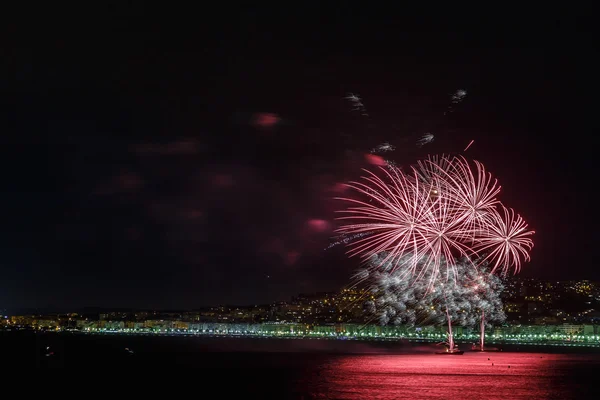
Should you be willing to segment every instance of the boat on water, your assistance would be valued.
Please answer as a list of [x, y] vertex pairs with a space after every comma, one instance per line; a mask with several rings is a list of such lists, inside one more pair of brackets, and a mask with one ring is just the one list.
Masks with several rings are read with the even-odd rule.
[[447, 350], [448, 351], [443, 351], [437, 352], [434, 354], [443, 355], [463, 355], [464, 353], [464, 351], [460, 350], [455, 350], [451, 351]]
[[502, 349], [493, 347], [484, 347], [483, 349], [479, 346], [472, 345], [471, 351], [484, 352], [502, 352]]
[[450, 347], [446, 346], [445, 351], [440, 351], [435, 353], [435, 354], [444, 355], [460, 355], [464, 354], [464, 351], [461, 350], [456, 346], [455, 345], [453, 349], [450, 349]]

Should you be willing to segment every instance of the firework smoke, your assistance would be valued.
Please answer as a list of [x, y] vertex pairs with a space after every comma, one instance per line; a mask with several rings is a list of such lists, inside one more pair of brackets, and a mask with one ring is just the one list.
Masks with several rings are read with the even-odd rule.
[[467, 289], [468, 300], [471, 304], [474, 312], [479, 314], [480, 336], [480, 349], [482, 352], [485, 348], [485, 328], [490, 326], [493, 323], [501, 323], [505, 321], [506, 317], [503, 308], [503, 304], [500, 296], [504, 289], [504, 285], [498, 276], [489, 273], [485, 265], [480, 267], [478, 271], [473, 268], [467, 268], [463, 269], [461, 282]]
[[479, 323], [481, 327], [481, 346], [483, 350], [485, 326], [493, 322], [503, 322], [505, 318], [500, 297], [503, 287], [499, 278], [484, 271], [478, 271], [469, 260], [462, 260], [450, 268], [447, 264], [443, 265], [446, 275], [456, 270], [461, 277], [459, 281], [447, 281], [442, 273], [434, 277], [433, 289], [425, 283], [432, 279], [430, 269], [423, 270], [426, 279], [418, 281], [409, 280], [407, 271], [403, 271], [404, 264], [399, 268], [388, 261], [384, 261], [386, 254], [373, 257], [371, 265], [377, 268], [361, 270], [357, 275], [360, 279], [367, 280], [371, 283], [375, 299], [366, 303], [366, 311], [377, 317], [382, 326], [387, 324], [413, 326], [417, 324], [428, 324], [437, 325], [448, 323], [448, 348], [454, 349], [452, 325], [468, 326], [473, 327]]

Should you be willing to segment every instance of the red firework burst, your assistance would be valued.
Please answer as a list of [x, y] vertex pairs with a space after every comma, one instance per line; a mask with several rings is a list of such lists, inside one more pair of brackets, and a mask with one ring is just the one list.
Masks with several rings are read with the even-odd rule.
[[501, 188], [480, 162], [469, 163], [465, 158], [440, 156], [421, 161], [407, 173], [395, 168], [382, 169], [384, 180], [368, 170], [363, 182], [352, 182], [348, 185], [362, 195], [364, 199], [340, 198], [351, 203], [339, 219], [346, 222], [336, 231], [346, 234], [370, 233], [369, 235], [350, 243], [349, 255], [369, 260], [374, 256], [385, 252], [386, 256], [379, 264], [391, 264], [396, 268], [401, 263], [412, 273], [419, 271], [417, 279], [427, 270], [432, 272], [431, 276], [436, 277], [443, 263], [447, 262], [451, 267], [461, 257], [492, 263], [494, 273], [499, 267], [504, 274], [512, 267], [517, 274], [523, 260], [529, 261], [529, 252], [533, 246], [533, 241], [529, 238], [534, 232], [527, 229], [525, 221], [511, 210], [506, 209], [496, 198]]
[[488, 215], [489, 222], [486, 226], [487, 229], [481, 230], [475, 240], [474, 245], [476, 252], [484, 254], [487, 253], [483, 261], [490, 261], [492, 265], [492, 274], [500, 267], [503, 275], [507, 275], [511, 267], [514, 268], [515, 273], [519, 273], [521, 266], [521, 260], [529, 261], [530, 257], [529, 253], [533, 247], [533, 242], [530, 236], [534, 235], [534, 231], [528, 230], [528, 226], [521, 216], [515, 213], [513, 209], [508, 209], [504, 206], [500, 206], [500, 210]]
[[485, 227], [487, 216], [496, 212], [496, 206], [501, 204], [496, 198], [501, 189], [497, 182], [479, 161], [474, 161], [474, 169], [462, 155], [452, 159], [446, 158], [431, 158], [420, 165], [427, 165], [436, 179], [435, 180], [447, 197], [452, 203], [451, 207], [467, 230], [476, 230]]

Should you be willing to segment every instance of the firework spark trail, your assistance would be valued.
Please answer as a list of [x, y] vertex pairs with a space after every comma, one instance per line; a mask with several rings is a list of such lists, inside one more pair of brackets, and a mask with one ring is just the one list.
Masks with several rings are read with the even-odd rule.
[[484, 260], [493, 264], [492, 274], [499, 268], [505, 277], [508, 273], [510, 268], [514, 268], [515, 273], [519, 273], [521, 266], [521, 257], [526, 261], [530, 260], [529, 253], [534, 245], [531, 237], [535, 232], [527, 229], [528, 226], [521, 216], [515, 213], [513, 210], [500, 205], [501, 212], [497, 210], [486, 217], [491, 222], [486, 225], [487, 229], [481, 231], [475, 240], [475, 250], [479, 253], [488, 253]]
[[430, 143], [434, 141], [435, 138], [433, 134], [429, 133], [425, 133], [417, 142], [417, 146], [419, 147], [423, 147], [425, 145]]
[[390, 152], [395, 150], [395, 146], [394, 146], [387, 142], [384, 142], [371, 149], [371, 153], [375, 154], [380, 153]]
[[[377, 204], [369, 204], [352, 199], [344, 199], [364, 207], [351, 207], [348, 211], [351, 215], [339, 219], [371, 219], [375, 217], [379, 219], [379, 223], [353, 224], [340, 228], [341, 230], [380, 231], [373, 236], [357, 242], [351, 254], [355, 255], [366, 251], [366, 258], [385, 250], [395, 243], [394, 251], [388, 255], [412, 253], [415, 264], [429, 250], [434, 249], [436, 243], [430, 243], [430, 234], [437, 234], [440, 230], [417, 221], [427, 221], [434, 209], [435, 201], [432, 205], [429, 199], [430, 188], [420, 189], [420, 180], [415, 176], [407, 176], [397, 170], [392, 174], [384, 171], [393, 183], [390, 188], [378, 177], [374, 173], [367, 171], [371, 176], [366, 179], [372, 186], [357, 182], [352, 182], [351, 187], [375, 200]], [[437, 265], [437, 260], [434, 256], [434, 269]], [[436, 222], [430, 218], [430, 222]], [[373, 241], [376, 237], [379, 241]]]
[[348, 93], [348, 95], [344, 98], [347, 100], [352, 104], [353, 109], [351, 110], [360, 112], [362, 116], [368, 116], [368, 114], [366, 108], [362, 102], [362, 99], [357, 95], [353, 93]]
[[395, 161], [391, 160], [385, 160], [386, 164], [386, 167], [392, 171], [398, 168], [398, 167]]
[[[341, 213], [351, 214], [339, 218], [362, 223], [352, 223], [338, 229], [344, 233], [351, 233], [374, 232], [370, 236], [359, 240], [353, 243], [354, 248], [349, 254], [354, 255], [362, 254], [363, 259], [367, 259], [374, 255], [386, 250], [393, 249], [383, 263], [396, 256], [410, 254], [414, 266], [419, 259], [425, 256], [429, 246], [425, 224], [419, 224], [431, 210], [431, 206], [427, 198], [429, 194], [420, 189], [418, 180], [403, 174], [399, 170], [389, 171], [381, 169], [393, 183], [389, 186], [375, 174], [369, 171], [370, 176], [365, 178], [371, 185], [358, 182], [353, 182], [349, 185], [375, 202], [369, 203], [354, 199], [343, 199], [356, 205]], [[375, 218], [377, 223], [368, 222]]]
[[485, 228], [486, 223], [485, 216], [495, 212], [496, 206], [501, 203], [495, 198], [500, 192], [501, 188], [498, 183], [479, 161], [474, 161], [475, 173], [467, 160], [463, 156], [458, 156], [449, 161], [446, 157], [428, 159], [420, 164], [422, 170], [428, 171], [426, 175], [431, 177], [427, 179], [435, 180], [438, 190], [444, 192], [452, 203], [452, 207], [456, 214], [457, 222], [465, 224], [464, 228], [470, 232]]
[[471, 140], [468, 145], [467, 145], [463, 151], [464, 152], [466, 152], [474, 142], [474, 140]]
[[456, 105], [460, 103], [466, 98], [467, 94], [468, 94], [466, 90], [462, 89], [457, 89], [451, 96], [451, 105], [448, 107], [446, 112], [444, 112], [444, 115], [448, 115], [446, 114], [451, 113], [454, 111], [453, 105]]
[[[464, 157], [452, 157], [440, 156], [421, 161], [407, 173], [394, 169], [380, 169], [384, 175], [384, 179], [369, 171], [363, 178], [365, 182], [352, 182], [348, 185], [365, 199], [339, 198], [351, 204], [338, 219], [347, 222], [336, 231], [347, 235], [367, 233], [371, 234], [350, 243], [349, 256], [361, 256], [363, 261], [381, 253], [387, 253], [380, 263], [391, 262], [398, 269], [401, 259], [416, 281], [428, 275], [432, 286], [444, 262], [454, 266], [459, 258], [489, 260], [494, 272], [502, 266], [502, 272], [506, 273], [511, 268], [518, 274], [523, 260], [528, 261], [533, 243], [529, 237], [535, 232], [527, 230], [527, 225], [520, 216], [508, 211], [496, 198], [501, 188], [480, 162], [469, 163]], [[457, 277], [457, 270], [446, 274], [446, 279]]]
[[412, 168], [416, 173], [419, 180], [430, 185], [431, 196], [437, 196], [439, 188], [434, 185], [439, 186], [441, 182], [438, 176], [442, 171], [445, 176], [452, 167], [452, 159], [443, 155], [436, 155], [434, 156], [430, 156], [425, 160], [421, 160], [417, 161], [417, 166]]
[[348, 235], [350, 236], [344, 235], [340, 235], [338, 239], [330, 244], [323, 250], [327, 250], [341, 244], [347, 244], [351, 242], [352, 240], [369, 235], [369, 233], [358, 233], [360, 234]]
[[458, 89], [451, 97], [452, 103], [457, 104], [464, 100], [464, 99], [467, 95], [467, 91], [463, 89]]

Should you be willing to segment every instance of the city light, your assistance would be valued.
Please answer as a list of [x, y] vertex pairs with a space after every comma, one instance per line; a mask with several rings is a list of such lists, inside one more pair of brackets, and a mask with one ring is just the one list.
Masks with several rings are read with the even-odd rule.
[[[222, 306], [193, 311], [177, 312], [144, 311], [118, 312], [105, 312], [93, 315], [85, 315], [76, 313], [44, 315], [8, 315], [0, 319], [0, 330], [29, 330], [55, 332], [70, 332], [86, 334], [153, 335], [220, 336], [243, 336], [254, 337], [343, 339], [348, 340], [404, 340], [428, 342], [438, 342], [445, 337], [445, 326], [381, 326], [369, 320], [370, 316], [364, 309], [365, 303], [376, 298], [376, 293], [367, 290], [352, 288], [333, 293], [301, 294], [287, 302], [243, 307], [232, 307]], [[488, 343], [503, 343], [568, 346], [600, 346], [600, 316], [596, 303], [600, 297], [600, 286], [594, 282], [584, 281], [550, 282], [533, 279], [510, 278], [504, 282], [504, 291], [502, 295], [507, 322], [485, 330]], [[473, 343], [478, 341], [480, 332], [477, 326], [452, 328], [457, 343]]]

